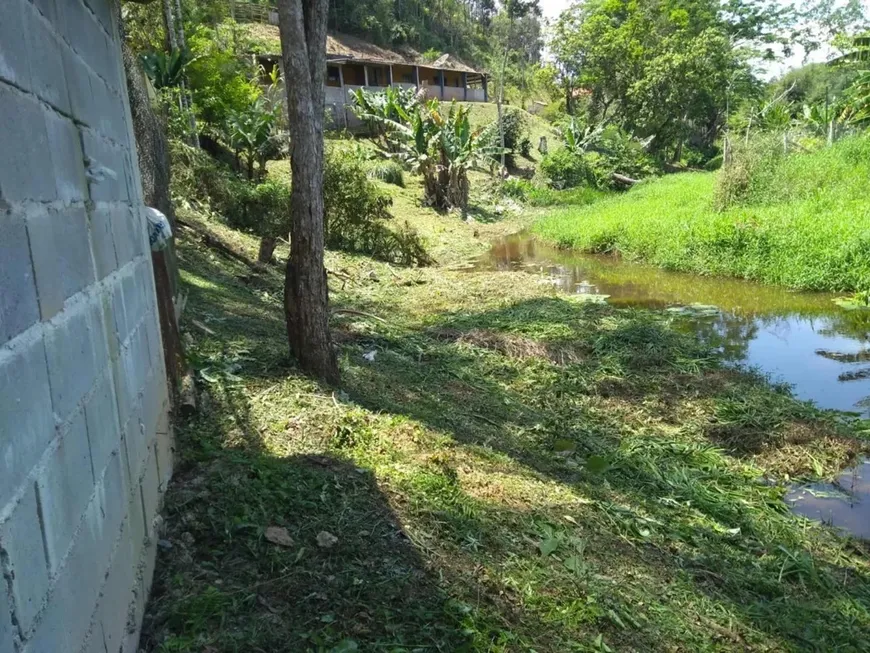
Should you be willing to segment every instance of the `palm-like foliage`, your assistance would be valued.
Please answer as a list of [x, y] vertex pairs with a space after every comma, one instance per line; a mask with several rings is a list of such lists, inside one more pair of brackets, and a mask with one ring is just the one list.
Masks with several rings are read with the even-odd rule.
[[870, 70], [865, 70], [860, 73], [855, 81], [848, 91], [847, 108], [848, 120], [851, 124], [858, 125], [863, 125], [870, 122]]
[[270, 105], [264, 97], [260, 97], [246, 109], [241, 111], [231, 111], [226, 121], [225, 130], [228, 141], [236, 151], [236, 156], [244, 156], [247, 169], [247, 178], [252, 181], [255, 177], [255, 163], [259, 164], [259, 176], [262, 177], [265, 172], [265, 162], [278, 156], [280, 144], [280, 136], [277, 129], [278, 115], [278, 108]]
[[387, 87], [383, 92], [370, 92], [361, 88], [351, 92], [352, 107], [356, 115], [361, 119], [380, 142], [381, 147], [392, 152], [396, 151], [397, 144], [388, 137], [390, 131], [387, 121], [407, 123], [410, 115], [420, 102], [420, 97], [415, 89], [406, 89], [395, 87]]
[[356, 113], [362, 120], [376, 124], [384, 144], [384, 155], [399, 160], [413, 172], [422, 175], [424, 184], [424, 199], [426, 203], [440, 209], [458, 208], [464, 213], [467, 208], [469, 191], [468, 170], [489, 166], [502, 153], [502, 148], [495, 145], [495, 136], [492, 127], [472, 129], [469, 118], [469, 109], [452, 102], [448, 110], [435, 98], [423, 103], [416, 100], [409, 105], [383, 98], [373, 99], [371, 93], [361, 89], [354, 94]]
[[164, 52], [152, 52], [144, 54], [140, 58], [143, 70], [149, 78], [156, 89], [170, 88], [179, 86], [183, 78], [184, 70], [193, 60], [189, 51], [185, 49], [176, 49], [168, 53]]
[[572, 116], [567, 124], [563, 127], [561, 131], [565, 147], [573, 154], [583, 154], [599, 141], [604, 129], [603, 125], [590, 125], [584, 126]]

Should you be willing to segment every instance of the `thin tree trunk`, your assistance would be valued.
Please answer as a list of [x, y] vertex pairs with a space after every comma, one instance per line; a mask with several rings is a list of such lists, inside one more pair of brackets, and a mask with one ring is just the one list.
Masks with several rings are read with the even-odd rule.
[[504, 169], [506, 160], [505, 147], [505, 138], [503, 118], [503, 104], [505, 80], [505, 72], [509, 49], [505, 45], [502, 61], [497, 102], [498, 119], [499, 127], [501, 152], [500, 157], [501, 168]]
[[172, 0], [163, 0], [163, 11], [164, 25], [166, 33], [166, 38], [168, 47], [171, 52], [175, 51], [178, 47], [173, 14]]
[[175, 0], [175, 4], [177, 15], [177, 34], [178, 44], [181, 49], [186, 49], [186, 44], [183, 23], [183, 17], [181, 4], [181, 0]]
[[291, 202], [291, 252], [286, 266], [284, 301], [290, 350], [304, 371], [330, 383], [338, 383], [339, 371], [329, 329], [328, 287], [324, 259], [323, 140], [326, 33], [328, 13], [328, 0], [278, 0], [279, 21], [288, 103], [292, 179]]
[[[196, 119], [192, 109], [192, 99], [187, 87], [186, 73], [182, 73], [180, 85], [185, 111], [187, 111], [190, 128], [191, 140], [194, 147], [199, 148], [200, 144], [198, 134]], [[182, 51], [186, 49], [186, 41], [183, 23], [183, 17], [181, 0], [175, 0], [175, 8], [177, 13], [175, 26], [177, 29], [177, 42], [178, 46]]]

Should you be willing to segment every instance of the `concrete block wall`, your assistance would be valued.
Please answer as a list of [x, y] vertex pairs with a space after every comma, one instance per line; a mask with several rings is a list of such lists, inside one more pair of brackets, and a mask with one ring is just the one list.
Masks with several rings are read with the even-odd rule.
[[153, 569], [160, 498], [172, 471], [172, 441], [168, 418], [168, 399], [152, 268], [142, 207], [141, 189], [119, 43], [115, 0], [0, 0], [0, 377], [0, 653], [134, 652]]

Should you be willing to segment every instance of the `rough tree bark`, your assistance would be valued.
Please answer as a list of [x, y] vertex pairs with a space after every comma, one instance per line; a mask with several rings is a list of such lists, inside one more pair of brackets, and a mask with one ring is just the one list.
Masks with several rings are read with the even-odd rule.
[[260, 241], [257, 262], [264, 265], [271, 263], [277, 244], [277, 238], [262, 237]]
[[501, 152], [500, 159], [501, 167], [503, 172], [505, 168], [506, 159], [505, 146], [505, 137], [503, 117], [503, 106], [505, 79], [504, 79], [509, 49], [507, 45], [505, 45], [502, 59], [497, 100], [497, 113], [499, 128], [499, 132]]
[[173, 52], [178, 48], [177, 35], [176, 35], [172, 4], [171, 0], [163, 0], [163, 15], [167, 48], [168, 51]]
[[287, 90], [292, 180], [291, 201], [291, 252], [286, 266], [284, 300], [290, 350], [304, 371], [330, 383], [337, 383], [340, 377], [329, 330], [328, 286], [324, 260], [323, 142], [324, 104], [326, 68], [326, 34], [329, 0], [278, 0], [278, 8], [283, 64]]

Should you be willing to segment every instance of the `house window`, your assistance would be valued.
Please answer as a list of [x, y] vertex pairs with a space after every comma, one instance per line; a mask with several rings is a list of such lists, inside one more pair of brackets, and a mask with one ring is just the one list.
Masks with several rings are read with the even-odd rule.
[[338, 66], [327, 66], [327, 86], [336, 87], [340, 87], [341, 84], [339, 68]]

